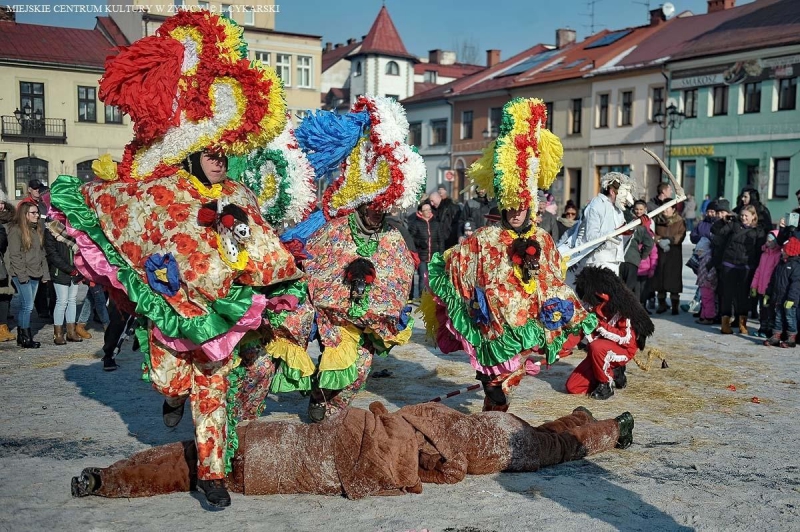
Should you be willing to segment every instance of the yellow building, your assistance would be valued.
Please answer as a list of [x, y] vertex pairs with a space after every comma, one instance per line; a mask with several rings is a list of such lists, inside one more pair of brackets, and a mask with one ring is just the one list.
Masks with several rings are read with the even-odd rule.
[[27, 194], [27, 182], [34, 177], [49, 184], [61, 173], [91, 178], [91, 162], [105, 152], [120, 161], [125, 144], [132, 138], [131, 121], [112, 106], [104, 106], [98, 99], [98, 81], [103, 72], [104, 59], [115, 45], [126, 44], [122, 35], [109, 18], [100, 16], [93, 30], [75, 29], [15, 23], [13, 13], [0, 8], [0, 78], [0, 185], [11, 200], [18, 200]]
[[132, 42], [157, 30], [164, 20], [181, 9], [206, 9], [216, 13], [223, 13], [244, 28], [244, 36], [247, 42], [251, 59], [258, 59], [274, 68], [285, 83], [288, 108], [295, 118], [320, 107], [322, 36], [275, 31], [275, 19], [281, 8], [270, 0], [227, 0], [223, 2], [195, 0], [108, 0], [108, 5], [113, 6], [110, 15], [127, 39]]

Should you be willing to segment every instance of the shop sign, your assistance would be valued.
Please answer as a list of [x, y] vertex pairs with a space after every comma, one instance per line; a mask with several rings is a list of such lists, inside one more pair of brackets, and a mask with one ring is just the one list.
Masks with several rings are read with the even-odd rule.
[[697, 87], [719, 85], [733, 85], [756, 82], [771, 79], [794, 77], [800, 73], [800, 55], [787, 56], [741, 61], [727, 65], [718, 65], [704, 69], [696, 69], [677, 72], [673, 75], [670, 87], [674, 90], [678, 90]]
[[670, 156], [674, 157], [699, 156], [714, 156], [714, 145], [707, 145], [705, 146], [674, 146], [670, 148]]

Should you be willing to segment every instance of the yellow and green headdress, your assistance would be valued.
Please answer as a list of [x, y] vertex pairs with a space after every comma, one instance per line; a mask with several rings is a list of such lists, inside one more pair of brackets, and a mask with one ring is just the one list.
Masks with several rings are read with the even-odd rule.
[[551, 186], [562, 166], [563, 147], [559, 138], [544, 127], [547, 121], [547, 110], [543, 101], [535, 98], [515, 98], [507, 103], [503, 108], [498, 138], [485, 149], [482, 157], [473, 163], [467, 173], [477, 187], [484, 188], [489, 196], [496, 197], [500, 210], [528, 208], [535, 212], [538, 208], [537, 190], [546, 190]]

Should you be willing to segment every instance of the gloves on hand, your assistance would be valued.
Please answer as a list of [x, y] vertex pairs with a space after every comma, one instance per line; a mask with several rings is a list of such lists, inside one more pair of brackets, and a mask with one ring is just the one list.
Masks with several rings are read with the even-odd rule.
[[764, 306], [768, 306], [769, 304], [769, 296], [767, 295], [766, 294], [763, 298], [762, 303]]
[[643, 215], [638, 218], [641, 220], [641, 223], [644, 227], [649, 228], [651, 224], [651, 220], [648, 215]]
[[756, 288], [751, 288], [750, 293], [750, 297], [756, 297], [757, 293], [757, 292]]
[[670, 240], [665, 238], [658, 241], [658, 245], [664, 252], [668, 252], [670, 248]]
[[784, 308], [786, 309], [790, 309], [794, 306], [794, 302], [792, 301], [786, 301], [784, 304]]

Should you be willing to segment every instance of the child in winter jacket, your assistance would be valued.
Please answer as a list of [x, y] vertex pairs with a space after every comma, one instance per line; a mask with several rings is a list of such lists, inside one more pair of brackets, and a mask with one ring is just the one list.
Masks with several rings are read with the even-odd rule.
[[713, 324], [717, 309], [716, 304], [717, 272], [712, 263], [711, 241], [707, 237], [702, 237], [697, 244], [694, 253], [698, 255], [699, 259], [699, 264], [697, 270], [697, 284], [700, 290], [701, 302], [700, 318], [696, 322], [703, 325], [709, 325]]
[[773, 273], [781, 257], [781, 249], [776, 240], [778, 232], [776, 229], [767, 234], [767, 241], [762, 247], [762, 253], [751, 284], [750, 296], [754, 298], [757, 297], [761, 304], [759, 315], [760, 319], [760, 327], [756, 335], [760, 337], [770, 337], [772, 334], [772, 324], [773, 318], [770, 305], [764, 305], [763, 300]]
[[[769, 346], [796, 347], [797, 327], [797, 308], [800, 303], [800, 240], [792, 236], [784, 245], [782, 252], [782, 258], [774, 272], [764, 300], [765, 304], [772, 303], [774, 310], [773, 335], [763, 343]], [[786, 333], [787, 337], [786, 341], [781, 341], [782, 333]]]

